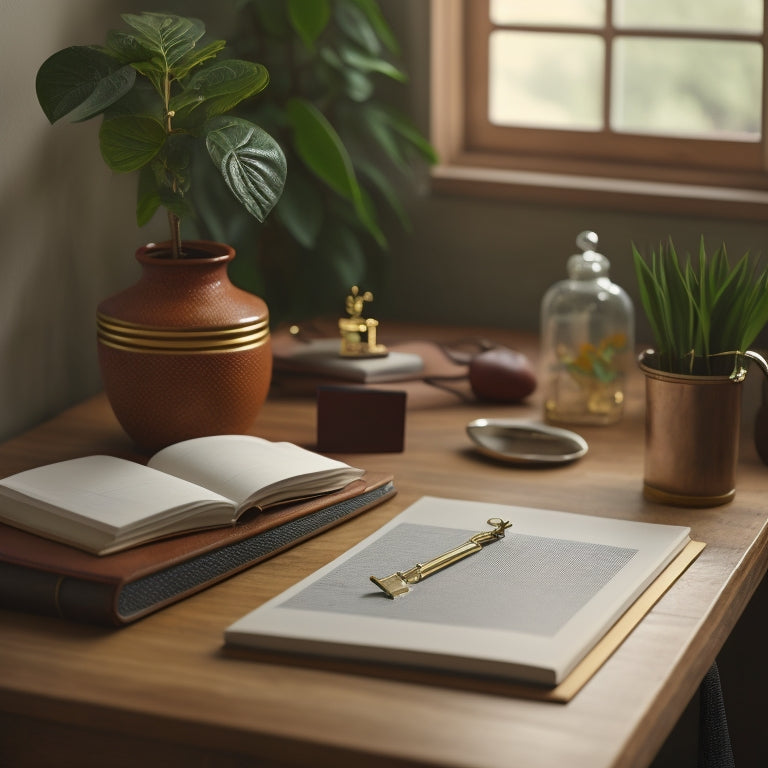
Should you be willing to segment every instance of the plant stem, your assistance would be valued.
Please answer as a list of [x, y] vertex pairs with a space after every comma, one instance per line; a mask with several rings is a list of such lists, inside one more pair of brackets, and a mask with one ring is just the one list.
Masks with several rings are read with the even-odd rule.
[[176, 259], [180, 258], [182, 253], [181, 246], [180, 220], [178, 216], [168, 209], [167, 213], [171, 236], [171, 252], [172, 258]]
[[[181, 257], [181, 244], [180, 221], [179, 216], [168, 209], [168, 219], [170, 230], [171, 252], [172, 258], [177, 259]], [[166, 71], [164, 82], [164, 95], [166, 122], [166, 133], [169, 137], [172, 132], [172, 119], [175, 115], [174, 111], [170, 110], [171, 84], [170, 72]], [[175, 195], [177, 188], [176, 178], [172, 179], [172, 190]]]

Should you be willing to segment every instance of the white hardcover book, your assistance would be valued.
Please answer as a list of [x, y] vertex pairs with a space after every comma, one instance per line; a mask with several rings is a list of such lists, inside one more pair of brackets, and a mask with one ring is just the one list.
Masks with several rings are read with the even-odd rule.
[[[690, 541], [690, 528], [462, 500], [424, 497], [348, 552], [231, 625], [225, 632], [225, 642], [232, 646], [410, 666], [495, 677], [553, 687], [561, 682]], [[504, 537], [411, 586], [407, 594], [391, 599], [370, 580], [410, 569], [460, 545], [488, 527], [487, 520], [499, 517], [512, 523]]]

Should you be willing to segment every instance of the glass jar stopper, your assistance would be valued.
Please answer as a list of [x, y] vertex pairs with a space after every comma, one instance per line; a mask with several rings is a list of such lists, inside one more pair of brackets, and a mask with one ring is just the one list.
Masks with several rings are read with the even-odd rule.
[[598, 243], [598, 235], [592, 231], [582, 231], [576, 238], [576, 245], [582, 252], [570, 257], [567, 263], [567, 271], [571, 279], [592, 279], [608, 274], [610, 263], [608, 259], [596, 250]]

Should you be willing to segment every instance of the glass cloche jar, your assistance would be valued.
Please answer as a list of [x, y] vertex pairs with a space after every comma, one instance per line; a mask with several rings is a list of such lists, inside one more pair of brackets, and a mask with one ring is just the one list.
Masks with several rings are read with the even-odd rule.
[[553, 285], [544, 295], [541, 310], [542, 370], [545, 420], [553, 423], [570, 424], [610, 424], [619, 421], [623, 411], [626, 375], [635, 361], [634, 348], [634, 312], [632, 302], [626, 292], [609, 279], [609, 260], [597, 251], [598, 237], [593, 231], [579, 233], [576, 243], [581, 252], [569, 257], [567, 264], [568, 278]]

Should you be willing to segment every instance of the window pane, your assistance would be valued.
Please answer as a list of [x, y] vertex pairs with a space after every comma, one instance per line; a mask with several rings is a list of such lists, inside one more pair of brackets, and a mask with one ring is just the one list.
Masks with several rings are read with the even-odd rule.
[[753, 43], [620, 37], [615, 40], [612, 91], [611, 127], [617, 131], [660, 135], [759, 141], [761, 122], [762, 46]]
[[654, 29], [675, 29], [725, 31], [762, 34], [763, 14], [763, 0], [615, 0], [615, 24], [620, 27], [640, 27]]
[[572, 129], [577, 130], [599, 130], [603, 128], [603, 85], [604, 41], [597, 35], [518, 32], [498, 30], [491, 34], [490, 47], [489, 120], [498, 125]]
[[605, 21], [605, 5], [607, 0], [549, 0], [536, 2], [532, 0], [491, 0], [490, 11], [491, 20], [497, 24], [521, 24], [554, 26], [563, 25], [583, 27], [588, 26], [602, 26]]

